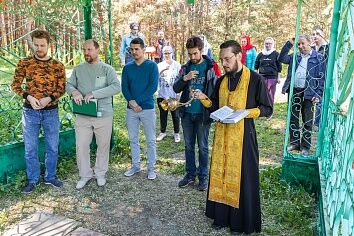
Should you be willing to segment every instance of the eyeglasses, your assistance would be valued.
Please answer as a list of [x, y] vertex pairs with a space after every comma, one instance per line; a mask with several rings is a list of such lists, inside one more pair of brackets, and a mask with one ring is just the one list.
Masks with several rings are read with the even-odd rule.
[[162, 54], [165, 54], [163, 55], [171, 54], [171, 52], [166, 52]]
[[265, 45], [272, 45], [274, 43], [268, 42], [266, 42]]
[[229, 63], [233, 57], [237, 56], [235, 54], [229, 57], [221, 58], [220, 57], [219, 62], [222, 63], [225, 61], [227, 63]]

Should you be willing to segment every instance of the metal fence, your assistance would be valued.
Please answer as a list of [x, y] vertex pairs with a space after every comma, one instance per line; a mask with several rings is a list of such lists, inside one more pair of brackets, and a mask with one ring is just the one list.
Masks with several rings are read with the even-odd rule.
[[354, 235], [354, 135], [353, 131], [354, 117], [354, 75], [353, 71], [354, 67], [354, 0], [336, 0], [334, 6], [333, 21], [331, 31], [330, 50], [328, 66], [328, 80], [327, 80], [322, 121], [323, 125], [319, 135], [321, 141], [318, 151], [319, 155], [318, 162], [321, 183], [320, 206], [320, 231], [321, 235]]
[[[7, 183], [17, 171], [25, 169], [24, 152], [21, 117], [22, 105], [22, 99], [11, 91], [10, 85], [17, 62], [22, 58], [31, 54], [30, 35], [35, 29], [46, 29], [52, 36], [50, 51], [51, 56], [61, 61], [69, 69], [83, 61], [81, 50], [82, 43], [85, 39], [94, 38], [100, 42], [110, 42], [110, 44], [103, 43], [103, 57], [106, 62], [112, 63], [111, 28], [110, 1], [94, 1], [89, 0], [75, 1], [62, 1], [58, 0], [50, 1], [29, 0], [27, 1], [3, 0], [0, 9], [0, 24], [3, 28], [0, 37], [0, 157], [0, 183]], [[60, 99], [59, 107], [60, 131], [59, 153], [72, 151], [75, 146], [75, 137], [73, 128], [74, 117], [71, 111], [71, 102], [69, 96], [65, 96]], [[38, 155], [42, 161], [45, 155], [44, 141], [42, 136], [39, 142]]]

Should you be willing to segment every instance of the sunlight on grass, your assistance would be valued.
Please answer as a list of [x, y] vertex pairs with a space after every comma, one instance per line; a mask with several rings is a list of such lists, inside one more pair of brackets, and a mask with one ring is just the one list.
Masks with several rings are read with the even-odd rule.
[[[122, 216], [122, 213], [112, 209], [112, 207], [102, 209], [98, 202], [103, 205], [118, 201], [122, 204], [116, 206], [120, 209], [124, 209], [132, 217], [140, 216], [145, 213], [140, 206], [134, 207], [132, 201], [125, 198], [125, 194], [135, 191], [137, 196], [142, 195], [144, 199], [155, 194], [145, 195], [147, 190], [142, 190], [146, 184], [129, 182], [135, 180], [128, 179], [123, 174], [126, 169], [130, 167], [131, 161], [128, 134], [125, 124], [125, 118], [126, 102], [121, 94], [114, 97], [114, 131], [115, 135], [114, 145], [110, 159], [110, 170], [108, 176], [109, 185], [105, 193], [98, 189], [95, 181], [91, 181], [88, 187], [81, 191], [73, 191], [78, 177], [78, 173], [76, 165], [75, 152], [67, 156], [61, 158], [58, 164], [58, 176], [65, 180], [65, 188], [58, 193], [45, 186], [41, 185], [29, 196], [24, 196], [19, 193], [26, 180], [24, 171], [15, 177], [13, 183], [5, 187], [0, 188], [0, 205], [3, 209], [0, 213], [0, 233], [6, 227], [20, 221], [30, 213], [41, 210], [67, 215], [78, 221], [85, 221], [89, 225], [95, 225], [95, 214], [104, 216], [109, 212], [113, 212], [117, 216]], [[255, 119], [260, 156], [260, 176], [263, 228], [263, 232], [259, 235], [312, 235], [315, 227], [315, 201], [301, 188], [292, 187], [280, 180], [282, 154], [287, 104], [283, 103], [275, 105], [273, 118], [268, 121], [263, 118]], [[154, 188], [161, 185], [159, 181], [165, 182], [167, 177], [170, 182], [169, 190], [178, 191], [177, 183], [179, 179], [185, 172], [184, 144], [182, 130], [180, 132], [182, 139], [180, 143], [175, 143], [172, 136], [173, 131], [171, 117], [169, 116], [167, 131], [169, 136], [157, 144], [157, 159], [156, 168], [158, 175], [157, 182], [153, 183]], [[193, 202], [184, 198], [184, 195], [178, 196], [181, 205], [188, 202], [190, 209], [203, 211], [205, 202], [205, 195], [195, 195]], [[147, 148], [142, 130], [140, 138], [141, 146], [141, 157], [142, 173], [136, 178], [146, 179]], [[163, 198], [167, 197], [170, 191], [159, 191], [159, 196]], [[213, 126], [210, 132], [210, 139], [209, 146], [212, 147], [213, 131]], [[159, 120], [157, 120], [156, 133], [159, 134]], [[109, 232], [111, 227], [103, 226], [104, 231]], [[39, 204], [38, 199], [46, 199], [44, 204]], [[88, 214], [94, 215], [87, 220]], [[121, 191], [120, 195], [116, 195], [117, 191]], [[92, 160], [95, 160], [93, 151]]]

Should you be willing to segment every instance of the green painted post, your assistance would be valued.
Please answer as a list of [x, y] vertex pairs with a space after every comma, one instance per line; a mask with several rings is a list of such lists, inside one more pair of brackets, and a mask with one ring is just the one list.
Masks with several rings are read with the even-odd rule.
[[[298, 49], [296, 45], [297, 45], [299, 32], [300, 30], [301, 14], [302, 0], [298, 0], [297, 16], [296, 21], [296, 25], [295, 38], [293, 48], [294, 48], [293, 59], [292, 66], [293, 64], [291, 75], [290, 89], [289, 98], [292, 98], [293, 94], [294, 81], [295, 73], [296, 56]], [[286, 130], [284, 142], [283, 153], [283, 157], [289, 156], [288, 155], [287, 150], [287, 146], [289, 138], [290, 126], [290, 118], [292, 102], [291, 103], [291, 99], [289, 102], [287, 116]]]
[[195, 4], [195, 0], [188, 0], [187, 3], [189, 5], [194, 5]]
[[91, 0], [84, 0], [84, 26], [85, 40], [90, 39], [92, 39], [92, 4]]
[[[330, 39], [330, 43], [329, 56], [327, 66], [327, 76], [326, 80], [325, 91], [323, 95], [324, 100], [322, 106], [323, 106], [321, 122], [327, 122], [328, 118], [329, 101], [331, 96], [329, 96], [331, 92], [333, 84], [333, 73], [336, 51], [337, 39], [338, 33], [338, 29], [340, 18], [341, 0], [336, 0], [334, 4], [332, 23], [331, 30]], [[316, 152], [318, 157], [321, 152], [322, 152], [323, 148], [324, 142], [322, 142], [326, 125], [322, 124], [320, 128], [318, 139], [319, 140]]]

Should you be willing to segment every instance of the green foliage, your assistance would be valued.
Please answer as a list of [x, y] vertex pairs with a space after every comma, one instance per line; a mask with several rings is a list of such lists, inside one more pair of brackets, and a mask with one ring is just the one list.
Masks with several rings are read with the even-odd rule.
[[20, 193], [21, 188], [23, 187], [27, 180], [26, 174], [25, 171], [21, 171], [15, 175], [8, 178], [8, 184], [0, 185], [0, 199], [3, 197], [10, 197], [19, 195]]
[[[281, 181], [280, 177], [281, 169], [279, 166], [281, 160], [276, 158], [277, 167], [267, 167], [260, 172], [261, 199], [262, 213], [264, 222], [262, 235], [284, 235], [284, 231], [288, 235], [312, 235], [315, 227], [315, 201], [301, 188], [294, 188]], [[270, 155], [275, 155], [280, 156], [283, 143], [283, 132], [287, 105], [285, 104], [276, 104], [272, 120], [258, 119], [256, 122], [260, 152], [264, 160], [268, 159]], [[174, 143], [172, 135], [172, 123], [169, 119], [167, 131], [169, 136], [162, 141], [157, 143], [157, 148], [158, 158], [156, 167], [158, 171], [170, 175], [180, 175], [176, 179], [185, 173], [184, 154], [184, 145], [183, 140], [179, 143]], [[128, 134], [125, 125], [125, 116], [126, 102], [121, 94], [114, 97], [114, 129], [115, 139], [113, 142], [113, 149], [111, 153], [110, 166], [121, 166], [113, 164], [120, 164], [123, 166], [129, 165], [130, 161], [130, 151]], [[11, 184], [0, 186], [0, 206], [7, 199], [17, 197], [23, 198], [20, 191], [26, 182], [26, 176], [24, 171], [11, 178]], [[69, 181], [76, 178], [77, 173], [76, 158], [75, 152], [73, 149], [69, 154], [63, 155], [59, 158], [57, 174], [59, 178]], [[8, 219], [8, 211], [0, 212], [0, 231], [4, 228]], [[48, 188], [40, 186], [29, 196], [34, 198], [48, 192]], [[146, 158], [144, 152], [146, 146], [142, 145], [142, 163]], [[211, 129], [210, 138], [210, 146], [211, 146], [213, 135], [213, 129]], [[159, 130], [159, 122], [157, 122], [157, 130]], [[144, 141], [141, 134], [141, 141]]]
[[[69, 155], [61, 156], [57, 166], [57, 174], [58, 178], [62, 179], [66, 179], [69, 175], [72, 175], [77, 173], [76, 158], [73, 158], [72, 154], [67, 154]], [[75, 152], [74, 148], [71, 153], [73, 153]]]
[[[304, 189], [300, 187], [296, 188], [291, 187], [280, 179], [281, 173], [281, 167], [269, 167], [261, 172], [260, 178], [261, 198], [261, 204], [263, 213], [267, 216], [267, 220], [270, 225], [269, 227], [264, 227], [264, 232], [270, 235], [283, 235], [284, 230], [293, 232], [293, 235], [313, 235], [316, 226], [314, 222], [315, 214], [316, 211], [314, 198], [308, 195]], [[277, 227], [274, 227], [275, 223]]]
[[281, 156], [282, 152], [283, 144], [284, 140], [285, 126], [287, 110], [287, 103], [281, 103], [275, 105], [273, 114], [272, 119], [268, 121], [264, 118], [259, 119], [255, 119], [255, 122], [257, 134], [257, 139], [261, 157], [268, 157], [272, 155]]

